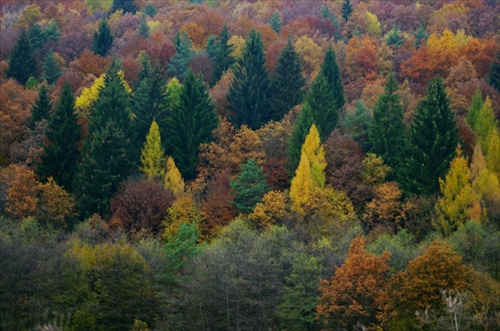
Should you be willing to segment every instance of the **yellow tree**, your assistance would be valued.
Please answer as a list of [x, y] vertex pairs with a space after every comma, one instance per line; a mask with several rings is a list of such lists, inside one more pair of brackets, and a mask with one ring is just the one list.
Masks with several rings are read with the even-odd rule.
[[155, 178], [163, 178], [165, 171], [164, 172], [165, 154], [161, 142], [161, 138], [158, 124], [154, 120], [151, 125], [150, 130], [146, 138], [146, 141], [142, 150], [140, 159], [141, 163], [140, 170], [151, 180]]
[[302, 153], [295, 177], [292, 179], [290, 191], [290, 197], [292, 204], [292, 209], [297, 212], [301, 214], [305, 214], [303, 207], [308, 201], [315, 186], [311, 176], [311, 169], [309, 160], [306, 153]]
[[500, 186], [498, 176], [487, 168], [487, 164], [482, 151], [480, 144], [476, 143], [471, 164], [472, 189], [479, 198], [480, 196], [481, 205], [483, 208], [483, 214], [491, 217], [491, 219], [498, 217], [500, 214], [500, 210], [496, 207], [500, 205]]
[[325, 169], [327, 165], [325, 158], [325, 152], [323, 147], [320, 141], [319, 133], [316, 126], [313, 124], [310, 129], [309, 133], [306, 138], [301, 150], [301, 154], [306, 154], [310, 164], [311, 174], [312, 179], [315, 187], [323, 189], [325, 184]]
[[184, 192], [185, 185], [184, 181], [180, 172], [176, 166], [174, 161], [172, 157], [168, 157], [166, 164], [166, 170], [164, 180], [164, 186], [173, 192], [175, 196], [179, 196], [180, 194]]
[[491, 130], [486, 139], [486, 148], [485, 152], [486, 156], [486, 162], [488, 169], [496, 174], [498, 178], [500, 175], [500, 137], [498, 128]]

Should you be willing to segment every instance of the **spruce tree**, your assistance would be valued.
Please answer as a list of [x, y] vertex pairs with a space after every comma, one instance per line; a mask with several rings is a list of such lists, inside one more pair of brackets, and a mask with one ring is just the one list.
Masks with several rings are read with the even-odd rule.
[[275, 32], [279, 34], [281, 30], [282, 26], [282, 23], [278, 12], [276, 10], [272, 15], [268, 22]]
[[150, 30], [148, 25], [147, 24], [146, 15], [144, 12], [141, 17], [141, 20], [139, 26], [139, 33], [145, 38], [149, 38], [149, 34]]
[[156, 15], [157, 11], [157, 10], [153, 3], [149, 3], [144, 7], [143, 12], [146, 14], [151, 17], [154, 17]]
[[364, 152], [366, 152], [370, 149], [371, 145], [369, 138], [369, 129], [373, 120], [370, 110], [365, 106], [361, 100], [358, 100], [356, 103], [354, 112], [349, 112], [345, 114], [343, 125], [343, 132], [351, 137], [358, 142]]
[[233, 203], [238, 209], [238, 210], [244, 213], [250, 213], [257, 203], [261, 202], [264, 195], [272, 189], [272, 188], [266, 181], [267, 174], [264, 173], [262, 167], [257, 164], [255, 158], [253, 158], [242, 164], [240, 173], [234, 180], [230, 180], [230, 185], [235, 197]]
[[120, 67], [114, 62], [106, 74], [104, 85], [99, 94], [89, 118], [87, 139], [83, 142], [82, 159], [78, 167], [78, 173], [76, 177], [76, 187], [79, 209], [84, 216], [89, 216], [95, 213], [106, 215], [109, 209], [109, 201], [117, 189], [119, 184], [130, 175], [133, 168], [131, 145], [130, 139], [131, 133], [131, 116], [129, 95], [126, 90], [118, 72]]
[[47, 86], [44, 84], [42, 84], [39, 90], [37, 99], [32, 107], [30, 112], [30, 116], [27, 120], [26, 126], [31, 130], [34, 130], [39, 122], [43, 119], [48, 119], [52, 106], [48, 92]]
[[398, 91], [398, 85], [396, 80], [394, 74], [390, 74], [385, 87], [385, 93], [379, 97], [373, 112], [373, 118], [369, 130], [369, 136], [371, 144], [371, 152], [372, 152], [382, 157], [385, 163], [393, 169], [397, 171], [402, 160], [406, 141], [405, 136], [405, 127], [403, 123], [404, 112]]
[[340, 109], [344, 106], [345, 102], [344, 91], [344, 86], [342, 76], [337, 62], [335, 52], [330, 44], [325, 54], [323, 62], [321, 66], [320, 73], [324, 75], [329, 85], [332, 90], [332, 95], [337, 105], [338, 109]]
[[275, 71], [271, 84], [271, 104], [273, 111], [273, 120], [279, 120], [291, 109], [302, 102], [304, 91], [303, 91], [306, 81], [302, 73], [302, 67], [297, 53], [295, 50], [290, 38], [289, 38], [286, 46], [281, 53], [278, 59]]
[[217, 52], [218, 45], [216, 37], [212, 34], [210, 34], [208, 38], [205, 50], [212, 62], [213, 62], [216, 56]]
[[287, 158], [286, 168], [288, 173], [291, 177], [295, 176], [295, 172], [299, 164], [301, 156], [301, 150], [307, 136], [309, 132], [310, 128], [314, 122], [312, 111], [309, 104], [305, 103], [301, 111], [293, 128], [290, 138], [288, 142], [288, 147], [286, 152]]
[[321, 138], [322, 141], [325, 141], [338, 124], [339, 116], [339, 108], [334, 97], [333, 98], [332, 90], [327, 81], [324, 75], [320, 72], [316, 77], [312, 84], [308, 94], [307, 94], [305, 102], [309, 105], [315, 123], [317, 123]]
[[165, 137], [168, 154], [172, 156], [179, 170], [185, 179], [189, 179], [193, 178], [195, 173], [196, 162], [199, 150], [199, 145], [209, 141], [211, 137], [211, 132], [217, 127], [219, 121], [215, 109], [214, 102], [208, 94], [207, 88], [203, 82], [201, 77], [196, 77], [193, 72], [189, 70], [181, 90], [179, 104], [174, 107], [166, 125], [167, 136]]
[[491, 70], [489, 74], [489, 81], [490, 85], [494, 87], [496, 90], [500, 92], [500, 49], [497, 53], [495, 61], [492, 61], [491, 66]]
[[113, 3], [109, 13], [113, 13], [118, 10], [123, 10], [123, 14], [130, 13], [135, 14], [137, 9], [136, 4], [135, 6], [134, 0], [113, 0]]
[[426, 41], [428, 39], [429, 35], [426, 31], [425, 27], [422, 25], [420, 25], [416, 30], [413, 35], [415, 36], [415, 45], [416, 45], [418, 49], [422, 43], [422, 41]]
[[41, 48], [45, 42], [46, 41], [44, 33], [38, 23], [33, 24], [28, 30], [28, 35], [30, 39], [34, 52], [35, 51]]
[[174, 43], [176, 49], [176, 53], [171, 57], [170, 62], [168, 66], [167, 73], [170, 77], [176, 77], [182, 81], [186, 75], [189, 69], [188, 64], [194, 56], [192, 49], [192, 43], [186, 32], [183, 29], [182, 32], [177, 34]]
[[23, 28], [18, 39], [16, 43], [13, 47], [10, 55], [9, 62], [9, 67], [7, 71], [7, 75], [12, 78], [16, 79], [21, 85], [25, 85], [28, 80], [30, 76], [36, 76], [37, 68], [37, 64], [35, 59], [33, 50], [30, 39], [25, 29]]
[[37, 171], [41, 178], [45, 180], [49, 177], [53, 177], [54, 181], [59, 185], [70, 191], [72, 190], [73, 179], [76, 171], [77, 160], [79, 157], [78, 145], [80, 140], [81, 127], [77, 122], [78, 118], [75, 112], [75, 98], [68, 83], [66, 83], [63, 87], [58, 103], [56, 107], [49, 117], [45, 134], [46, 138], [40, 158]]
[[228, 98], [232, 112], [231, 121], [237, 128], [244, 124], [253, 129], [257, 129], [275, 116], [271, 113], [270, 100], [270, 82], [268, 70], [265, 66], [265, 62], [264, 45], [259, 32], [252, 30], [246, 42], [242, 53], [242, 57], [238, 62], [234, 70], [234, 78], [228, 92]]
[[45, 28], [43, 32], [44, 36], [44, 40], [48, 41], [50, 40], [54, 41], [58, 41], [61, 35], [61, 33], [58, 26], [57, 27], [57, 22], [53, 19]]
[[431, 81], [428, 86], [426, 98], [419, 103], [410, 129], [408, 149], [406, 155], [406, 160], [400, 171], [399, 181], [407, 193], [428, 195], [439, 192], [439, 178], [444, 178], [449, 168], [450, 162], [455, 155], [455, 151], [458, 144], [456, 121], [450, 107], [443, 80], [438, 78]]
[[230, 36], [227, 26], [225, 24], [219, 35], [219, 39], [217, 43], [216, 51], [213, 62], [213, 83], [219, 81], [225, 71], [227, 70], [234, 64], [235, 60], [231, 55], [234, 47], [233, 45], [229, 44]]
[[57, 62], [54, 56], [52, 49], [50, 49], [46, 56], [44, 61], [42, 65], [43, 73], [42, 79], [46, 79], [49, 84], [54, 84], [60, 76], [61, 75], [61, 71]]
[[353, 11], [352, 5], [350, 2], [350, 0], [344, 0], [343, 4], [342, 5], [342, 11], [341, 9], [342, 16], [346, 23], [347, 23]]
[[150, 181], [156, 178], [163, 179], [165, 172], [165, 154], [162, 145], [159, 127], [155, 120], [151, 125], [150, 129], [145, 141], [141, 153], [140, 164], [140, 169], [146, 176]]
[[111, 30], [106, 19], [102, 19], [99, 24], [98, 31], [95, 31], [93, 35], [93, 42], [92, 49], [95, 54], [105, 57], [108, 53], [112, 46], [114, 38], [111, 32]]

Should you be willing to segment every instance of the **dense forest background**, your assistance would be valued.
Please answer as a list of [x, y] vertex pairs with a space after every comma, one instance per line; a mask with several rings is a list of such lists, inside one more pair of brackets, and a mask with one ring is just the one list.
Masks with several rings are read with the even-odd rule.
[[500, 320], [500, 6], [496, 0], [349, 1], [123, 0], [3, 0], [0, 5], [0, 330], [499, 330]]

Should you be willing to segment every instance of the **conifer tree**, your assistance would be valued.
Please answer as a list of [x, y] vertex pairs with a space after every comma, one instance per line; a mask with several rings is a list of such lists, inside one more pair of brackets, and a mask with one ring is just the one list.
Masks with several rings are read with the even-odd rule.
[[135, 6], [134, 0], [113, 0], [113, 3], [109, 13], [113, 13], [118, 10], [123, 10], [123, 14], [130, 13], [135, 14], [137, 9], [136, 4]]
[[111, 30], [106, 19], [102, 19], [99, 24], [98, 31], [94, 31], [93, 38], [92, 51], [96, 54], [105, 57], [108, 53], [112, 46], [114, 38], [111, 32]]
[[238, 62], [234, 70], [234, 77], [227, 96], [229, 101], [232, 112], [231, 120], [237, 128], [244, 124], [253, 129], [257, 129], [275, 116], [271, 113], [270, 102], [270, 81], [268, 71], [265, 65], [264, 45], [259, 32], [252, 30], [244, 46], [242, 57]]
[[54, 41], [58, 41], [60, 37], [61, 33], [57, 25], [57, 24], [56, 20], [52, 20], [45, 28], [43, 32], [44, 36], [44, 39], [47, 41], [51, 40]]
[[496, 58], [491, 64], [491, 70], [489, 74], [489, 81], [490, 85], [494, 87], [496, 90], [500, 92], [500, 49], [497, 53]]
[[337, 105], [338, 109], [340, 109], [344, 106], [345, 102], [344, 90], [344, 86], [341, 72], [337, 62], [335, 52], [330, 44], [325, 54], [323, 62], [321, 66], [320, 72], [326, 79], [329, 85], [332, 90], [332, 95]]
[[487, 97], [481, 108], [481, 109], [477, 117], [476, 126], [475, 124], [474, 130], [483, 150], [487, 151], [486, 142], [487, 138], [490, 132], [498, 127], [498, 122], [492, 108], [491, 100]]
[[139, 26], [139, 33], [145, 38], [149, 38], [149, 34], [150, 30], [148, 25], [147, 24], [146, 15], [144, 12], [141, 17], [141, 20]]
[[301, 154], [306, 154], [308, 159], [310, 163], [311, 177], [313, 181], [314, 187], [318, 188], [323, 189], [325, 184], [325, 169], [327, 165], [325, 158], [325, 152], [320, 140], [320, 137], [317, 129], [315, 125], [313, 124], [310, 129], [309, 133], [306, 138], [301, 150]]
[[45, 134], [46, 138], [40, 158], [37, 171], [41, 178], [45, 180], [51, 176], [57, 184], [71, 191], [76, 168], [77, 162], [80, 154], [78, 148], [81, 130], [80, 126], [77, 122], [78, 118], [75, 112], [75, 98], [71, 90], [70, 86], [66, 83], [63, 87], [58, 103], [56, 107], [49, 117]]
[[7, 71], [7, 75], [12, 78], [16, 79], [21, 85], [25, 85], [28, 80], [30, 76], [36, 76], [37, 68], [37, 64], [35, 59], [33, 50], [30, 39], [25, 29], [23, 28], [18, 39], [16, 43], [13, 47], [10, 55], [9, 62], [9, 67]]
[[310, 161], [309, 161], [306, 153], [302, 153], [300, 159], [299, 165], [295, 175], [291, 182], [290, 193], [289, 193], [292, 205], [292, 209], [297, 212], [303, 214], [305, 213], [303, 207], [310, 199], [310, 197], [314, 189], [314, 184], [311, 175]]
[[300, 63], [298, 54], [295, 50], [290, 37], [286, 46], [281, 53], [278, 59], [275, 71], [271, 84], [271, 104], [273, 111], [273, 120], [279, 120], [291, 109], [302, 102], [304, 91], [303, 91], [306, 81], [302, 73], [302, 67]]
[[164, 184], [165, 188], [170, 190], [177, 196], [184, 192], [185, 184], [181, 174], [176, 166], [174, 161], [172, 157], [168, 157], [166, 163], [166, 168], [164, 180]]
[[306, 102], [303, 107], [293, 128], [290, 138], [288, 142], [288, 147], [286, 152], [287, 158], [286, 168], [288, 173], [291, 177], [295, 176], [295, 172], [298, 166], [301, 156], [301, 151], [302, 147], [311, 127], [314, 122], [311, 109], [309, 105]]
[[235, 197], [233, 203], [238, 209], [238, 210], [244, 213], [251, 213], [257, 203], [262, 202], [262, 197], [273, 188], [266, 183], [267, 174], [264, 173], [262, 167], [257, 164], [255, 158], [253, 158], [242, 164], [240, 173], [234, 180], [230, 180], [230, 185]]
[[268, 22], [275, 32], [279, 34], [281, 30], [282, 26], [282, 23], [278, 12], [276, 11], [274, 11], [271, 17]]
[[43, 119], [48, 119], [52, 106], [48, 92], [47, 86], [44, 84], [42, 84], [39, 90], [37, 99], [32, 107], [30, 112], [30, 116], [27, 120], [26, 126], [31, 130], [34, 130], [39, 122]]
[[144, 7], [143, 12], [149, 16], [152, 17], [156, 16], [157, 10], [153, 3], [150, 2]]
[[43, 73], [42, 79], [46, 79], [49, 84], [54, 84], [60, 76], [61, 75], [61, 71], [57, 62], [54, 56], [54, 53], [51, 48], [47, 54], [44, 61], [42, 65]]
[[149, 56], [147, 52], [143, 50], [139, 52], [137, 59], [141, 66], [141, 69], [139, 73], [139, 81], [141, 81], [148, 77], [152, 74], [152, 64]]
[[420, 25], [416, 30], [414, 33], [415, 39], [415, 45], [416, 45], [418, 49], [422, 43], [422, 41], [426, 41], [428, 39], [429, 35], [429, 33], [427, 33], [425, 27], [422, 25]]
[[354, 112], [350, 112], [346, 113], [343, 124], [343, 132], [349, 135], [358, 142], [364, 152], [368, 151], [371, 146], [371, 143], [369, 139], [369, 128], [373, 120], [369, 109], [366, 108], [362, 101], [363, 100], [357, 100]]
[[140, 162], [141, 164], [140, 169], [146, 176], [150, 180], [157, 178], [163, 178], [165, 171], [165, 153], [162, 147], [160, 132], [157, 122], [153, 120], [148, 134], [144, 143], [144, 147], [142, 148]]
[[339, 109], [335, 99], [332, 94], [332, 90], [329, 85], [327, 80], [321, 72], [316, 77], [312, 83], [305, 102], [310, 107], [314, 121], [314, 122], [318, 124], [318, 127], [322, 141], [326, 140], [337, 125], [339, 118]]
[[182, 32], [177, 34], [174, 43], [176, 49], [176, 53], [171, 57], [170, 62], [168, 66], [167, 73], [170, 77], [176, 77], [182, 81], [186, 75], [189, 69], [188, 64], [194, 56], [192, 49], [192, 43], [189, 37], [183, 29]]
[[485, 156], [488, 169], [495, 173], [500, 178], [500, 134], [498, 128], [497, 129], [491, 130], [486, 140], [485, 147], [486, 147]]
[[181, 90], [179, 104], [173, 108], [171, 115], [168, 120], [166, 126], [167, 135], [166, 140], [168, 154], [172, 156], [179, 170], [184, 178], [190, 179], [194, 176], [197, 158], [200, 144], [210, 141], [212, 130], [218, 126], [219, 121], [215, 109], [214, 102], [208, 94], [207, 89], [200, 77], [196, 77], [193, 72], [189, 70]]
[[342, 6], [342, 16], [344, 19], [346, 23], [347, 23], [353, 11], [352, 5], [350, 2], [350, 0], [344, 0]]
[[470, 127], [474, 130], [476, 129], [477, 121], [480, 113], [483, 106], [483, 101], [481, 91], [477, 89], [471, 100], [471, 105], [468, 111], [466, 119]]
[[216, 56], [218, 49], [218, 43], [216, 37], [212, 34], [210, 34], [207, 40], [205, 50], [212, 62], [213, 62]]
[[32, 45], [33, 50], [35, 51], [41, 48], [42, 46], [45, 42], [46, 41], [44, 33], [38, 23], [36, 23], [30, 27], [27, 32]]
[[439, 78], [429, 82], [426, 98], [419, 103], [410, 129], [408, 149], [406, 155], [406, 161], [402, 167], [399, 181], [403, 186], [406, 192], [412, 194], [422, 194], [427, 195], [435, 193], [439, 190], [439, 178], [443, 178], [448, 171], [450, 162], [454, 156], [458, 141], [456, 122], [450, 108], [443, 80]]
[[394, 74], [390, 74], [385, 87], [385, 93], [379, 97], [373, 112], [373, 120], [369, 129], [369, 134], [372, 152], [382, 157], [385, 163], [393, 169], [397, 171], [402, 159], [405, 146], [405, 128], [403, 122], [404, 112], [398, 92], [398, 86]]
[[213, 76], [213, 82], [215, 83], [220, 80], [224, 72], [230, 68], [234, 64], [235, 60], [231, 55], [234, 48], [233, 44], [228, 44], [231, 37], [228, 30], [227, 25], [224, 26], [219, 35], [219, 39], [217, 43], [216, 52], [213, 62], [213, 67], [214, 71]]
[[84, 216], [89, 216], [96, 212], [102, 215], [108, 214], [110, 198], [116, 191], [120, 182], [129, 176], [133, 168], [133, 152], [130, 147], [131, 125], [131, 107], [128, 93], [118, 71], [118, 65], [113, 62], [105, 77], [104, 86], [100, 91], [89, 118], [87, 139], [83, 142], [82, 159], [78, 167], [78, 173], [76, 177], [76, 188], [79, 209]]

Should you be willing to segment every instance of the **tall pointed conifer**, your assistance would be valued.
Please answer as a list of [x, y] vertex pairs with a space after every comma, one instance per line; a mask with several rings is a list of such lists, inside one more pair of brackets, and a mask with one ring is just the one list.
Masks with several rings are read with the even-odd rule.
[[345, 103], [344, 86], [341, 72], [337, 62], [335, 52], [330, 44], [325, 54], [323, 62], [321, 66], [320, 73], [323, 74], [332, 90], [332, 95], [339, 109], [343, 107]]
[[30, 76], [36, 76], [37, 68], [37, 64], [35, 59], [33, 50], [29, 36], [25, 29], [23, 28], [17, 41], [12, 49], [9, 60], [9, 67], [7, 71], [7, 75], [12, 78], [16, 79], [21, 85], [25, 85], [28, 80]]
[[111, 30], [106, 19], [102, 19], [99, 24], [98, 31], [94, 31], [93, 38], [92, 51], [96, 54], [102, 56], [106, 56], [111, 48], [114, 40]]
[[48, 119], [52, 106], [48, 92], [47, 86], [44, 84], [42, 84], [39, 90], [38, 96], [35, 103], [32, 107], [30, 112], [30, 116], [27, 121], [26, 125], [30, 130], [34, 130], [37, 124], [43, 119]]
[[288, 147], [286, 152], [287, 158], [286, 168], [288, 173], [291, 177], [295, 176], [295, 172], [298, 166], [301, 156], [301, 151], [302, 147], [311, 127], [314, 122], [311, 109], [309, 105], [305, 103], [301, 111], [293, 128], [290, 138], [288, 142]]
[[314, 119], [314, 122], [317, 123], [322, 141], [325, 141], [338, 124], [339, 116], [339, 109], [336, 100], [333, 96], [331, 87], [326, 78], [321, 72], [316, 77], [312, 84], [305, 101], [310, 108]]
[[216, 50], [213, 62], [213, 67], [214, 71], [213, 76], [213, 83], [219, 81], [225, 71], [227, 70], [234, 64], [235, 60], [231, 55], [234, 48], [233, 44], [228, 44], [231, 37], [228, 30], [227, 25], [224, 26], [219, 35], [219, 39], [216, 46]]
[[152, 180], [156, 178], [163, 178], [165, 171], [165, 153], [162, 147], [160, 132], [157, 122], [153, 120], [148, 134], [144, 143], [144, 147], [142, 148], [140, 162], [140, 170], [145, 174], [148, 179]]

